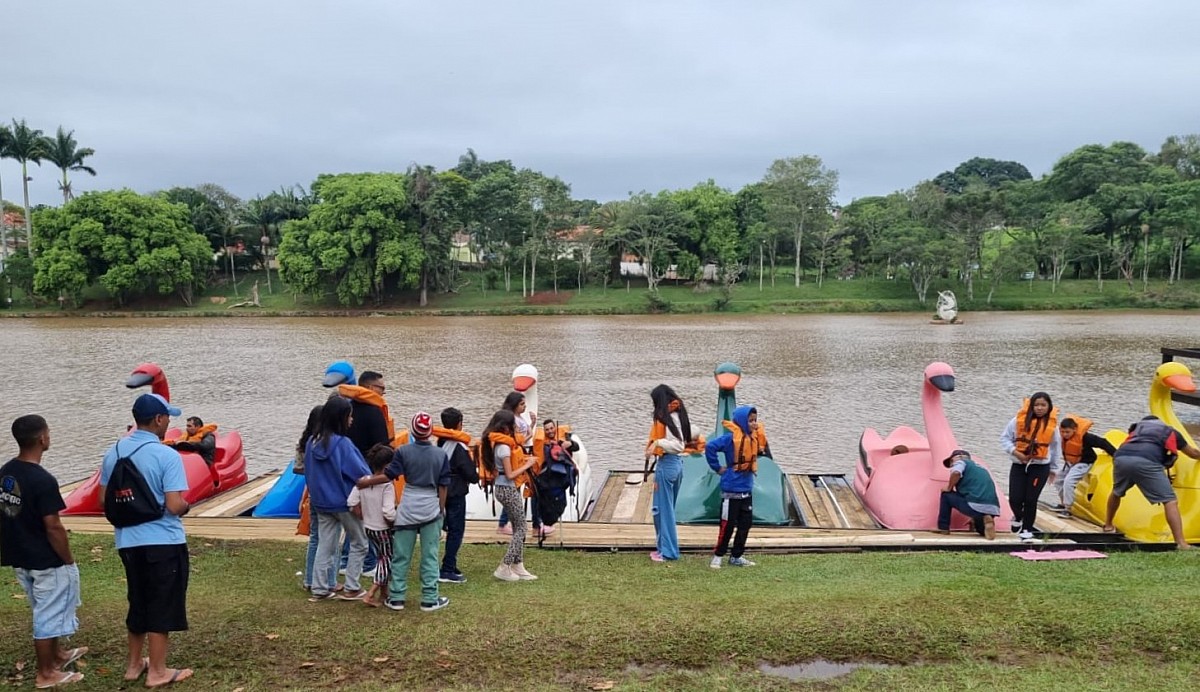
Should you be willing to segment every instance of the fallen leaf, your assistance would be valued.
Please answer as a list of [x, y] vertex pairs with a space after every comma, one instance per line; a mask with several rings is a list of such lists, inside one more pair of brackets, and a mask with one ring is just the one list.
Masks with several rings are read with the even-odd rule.
[[454, 662], [445, 660], [439, 660], [435, 663], [441, 668], [447, 670], [454, 668], [455, 666]]
[[301, 662], [298, 667], [302, 669], [311, 668], [317, 665], [313, 662], [309, 661]]
[[270, 633], [266, 635], [265, 634], [265, 638], [269, 640], [274, 640], [279, 638], [281, 636], [277, 633]]
[[18, 672], [22, 671], [25, 667], [25, 665], [26, 665], [24, 661], [17, 661], [14, 666], [16, 671]]
[[287, 558], [286, 557], [285, 562], [290, 563], [294, 562], [293, 558]]
[[450, 655], [448, 650], [440, 650], [436, 652], [438, 656], [448, 657]]
[[21, 593], [14, 593], [11, 597], [12, 599], [16, 599], [21, 600], [26, 598], [25, 594]]
[[371, 659], [376, 663], [383, 663], [389, 660], [389, 656], [378, 656]]
[[215, 547], [214, 546], [214, 544], [212, 543], [203, 543], [204, 547], [209, 548]]
[[245, 688], [243, 687], [237, 687], [232, 690], [232, 692], [244, 692]]
[[86, 668], [88, 664], [85, 659], [79, 659], [74, 662], [74, 665], [78, 668]]
[[614, 688], [615, 682], [611, 680], [603, 680], [594, 682], [591, 686], [591, 690], [610, 690]]

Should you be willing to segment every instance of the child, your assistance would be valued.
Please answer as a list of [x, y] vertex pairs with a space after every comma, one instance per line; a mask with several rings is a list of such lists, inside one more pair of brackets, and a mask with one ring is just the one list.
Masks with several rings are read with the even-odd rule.
[[[757, 409], [750, 406], [740, 406], [733, 412], [732, 421], [723, 421], [727, 431], [708, 443], [705, 449], [705, 456], [710, 468], [720, 476], [722, 505], [719, 534], [710, 568], [719, 569], [732, 537], [733, 544], [729, 566], [755, 566], [753, 562], [743, 557], [746, 541], [753, 517], [752, 499], [753, 485], [759, 456], [771, 457], [765, 433], [757, 421]], [[717, 454], [722, 452], [725, 466], [720, 465]]]
[[466, 578], [458, 568], [457, 555], [465, 533], [466, 499], [470, 485], [479, 481], [477, 467], [469, 451], [470, 435], [463, 432], [463, 416], [459, 410], [451, 407], [443, 410], [440, 415], [442, 427], [434, 429], [438, 444], [449, 460], [451, 478], [447, 493], [444, 523], [446, 541], [438, 581], [442, 583], [466, 584]]
[[[396, 513], [396, 497], [394, 484], [386, 483], [363, 489], [356, 487], [349, 494], [348, 505], [352, 513], [363, 521], [365, 531], [379, 558], [373, 576], [373, 583], [364, 600], [365, 605], [379, 608], [382, 604], [381, 591], [390, 582], [393, 532], [392, 526]], [[380, 443], [369, 449], [365, 458], [373, 474], [380, 474], [391, 461], [394, 451], [390, 446]]]

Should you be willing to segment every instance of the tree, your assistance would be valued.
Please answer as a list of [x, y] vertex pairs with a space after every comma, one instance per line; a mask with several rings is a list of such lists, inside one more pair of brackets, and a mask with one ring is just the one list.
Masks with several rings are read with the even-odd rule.
[[1200, 179], [1200, 135], [1193, 134], [1178, 136], [1170, 136], [1164, 142], [1156, 158], [1159, 165], [1168, 167], [1176, 171], [1182, 179], [1189, 180]]
[[1153, 166], [1147, 159], [1146, 152], [1138, 145], [1128, 142], [1115, 142], [1107, 147], [1097, 144], [1085, 145], [1064, 156], [1056, 162], [1046, 182], [1062, 201], [1072, 201], [1094, 195], [1103, 184], [1117, 185], [1133, 185], [1146, 181]]
[[948, 195], [945, 200], [945, 223], [952, 234], [961, 244], [963, 251], [959, 258], [959, 274], [966, 285], [968, 300], [974, 300], [974, 276], [982, 264], [982, 247], [986, 232], [1000, 221], [1000, 214], [996, 197], [991, 190], [979, 183], [972, 183], [969, 187], [954, 195]]
[[[2, 181], [0, 181], [0, 263], [7, 259], [9, 255], [7, 229], [6, 213], [7, 209], [4, 209]], [[9, 150], [12, 140], [12, 131], [8, 126], [0, 123], [0, 161], [9, 157]]]
[[86, 147], [80, 148], [74, 138], [74, 131], [66, 132], [60, 124], [54, 137], [45, 137], [44, 142], [44, 159], [53, 163], [62, 171], [62, 179], [59, 183], [59, 188], [62, 192], [64, 204], [70, 201], [73, 197], [72, 187], [68, 177], [68, 171], [83, 171], [95, 177], [96, 172], [93, 168], [85, 164], [85, 160], [95, 154], [94, 150]]
[[1099, 211], [1083, 199], [1060, 204], [1050, 213], [1042, 236], [1040, 249], [1049, 259], [1052, 292], [1056, 292], [1056, 288], [1067, 265], [1067, 261], [1081, 253], [1083, 240], [1086, 234], [1104, 221]]
[[423, 258], [420, 274], [420, 296], [419, 303], [422, 307], [428, 305], [428, 289], [431, 282], [447, 291], [452, 289], [450, 277], [453, 263], [451, 254], [453, 235], [464, 227], [463, 214], [469, 195], [470, 181], [453, 171], [439, 173], [431, 166], [412, 165], [407, 171], [407, 195], [411, 206], [410, 215], [416, 222]]
[[1160, 208], [1153, 215], [1153, 225], [1164, 228], [1164, 237], [1170, 244], [1169, 271], [1169, 284], [1182, 279], [1184, 262], [1187, 251], [1200, 237], [1200, 179], [1191, 179], [1186, 181], [1167, 186], [1162, 190], [1163, 202]]
[[933, 179], [933, 183], [948, 194], [955, 195], [963, 193], [974, 184], [989, 189], [997, 189], [1005, 183], [1032, 179], [1031, 174], [1025, 166], [1015, 161], [1004, 161], [988, 158], [975, 157], [960, 164], [952, 171], [943, 172]]
[[191, 305], [196, 290], [204, 286], [212, 258], [207, 241], [190, 226], [185, 208], [155, 197], [143, 196], [129, 190], [85, 194], [58, 209], [40, 209], [33, 247], [42, 251], [35, 260], [35, 291], [45, 296], [66, 295], [78, 303], [82, 290], [93, 282], [99, 282], [119, 306], [148, 294], [166, 295], [177, 293], [186, 305]]
[[196, 190], [208, 200], [208, 208], [214, 211], [212, 222], [220, 229], [222, 240], [222, 252], [227, 256], [230, 279], [234, 287], [235, 295], [239, 295], [237, 286], [236, 265], [234, 258], [235, 252], [230, 249], [232, 239], [236, 248], [239, 242], [244, 246], [244, 239], [236, 232], [244, 204], [241, 199], [225, 190], [222, 186], [211, 183], [206, 183], [196, 186]]
[[4, 156], [15, 160], [21, 164], [21, 171], [24, 205], [25, 235], [27, 244], [31, 237], [32, 222], [28, 186], [29, 178], [27, 169], [28, 163], [33, 163], [38, 165], [45, 156], [45, 141], [42, 130], [29, 128], [24, 119], [18, 121], [13, 118], [8, 144], [4, 151]]
[[1003, 280], [1009, 277], [1018, 276], [1035, 266], [1035, 250], [1033, 235], [1023, 228], [1015, 228], [1006, 231], [998, 236], [1000, 245], [995, 258], [989, 265], [989, 289], [986, 300], [987, 305], [991, 305], [995, 292]]
[[295, 291], [316, 295], [332, 291], [342, 305], [360, 305], [370, 296], [376, 304], [381, 302], [389, 285], [404, 289], [419, 286], [424, 256], [418, 232], [408, 219], [409, 205], [406, 177], [399, 173], [320, 175], [312, 187], [319, 202], [309, 209], [309, 217], [285, 223], [278, 256], [281, 280]]
[[795, 286], [799, 288], [800, 282], [802, 247], [805, 225], [817, 216], [827, 216], [838, 185], [838, 172], [825, 168], [819, 156], [806, 155], [799, 157], [780, 159], [773, 162], [763, 179], [764, 201], [770, 223], [779, 228], [786, 228], [793, 234], [795, 255]]
[[643, 190], [621, 205], [618, 233], [627, 246], [635, 252], [644, 268], [649, 291], [652, 296], [657, 296], [659, 283], [664, 276], [669, 265], [669, 258], [676, 248], [674, 236], [684, 228], [684, 221], [676, 204], [667, 194], [651, 195]]

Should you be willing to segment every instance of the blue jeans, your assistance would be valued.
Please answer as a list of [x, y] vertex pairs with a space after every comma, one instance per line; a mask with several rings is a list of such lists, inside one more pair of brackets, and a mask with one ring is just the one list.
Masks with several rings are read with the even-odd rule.
[[[309, 539], [306, 557], [306, 562], [304, 576], [304, 585], [306, 589], [311, 589], [313, 582], [313, 575], [318, 543], [318, 529], [319, 523], [313, 514], [310, 520]], [[327, 583], [336, 584], [336, 570], [331, 569], [327, 579]]]
[[466, 496], [448, 497], [446, 501], [444, 524], [446, 535], [445, 549], [440, 571], [442, 577], [460, 573], [457, 564], [457, 554], [462, 544], [465, 531], [466, 507]]
[[[350, 552], [346, 572], [347, 591], [358, 591], [361, 587], [359, 580], [362, 573], [363, 560], [368, 550], [368, 541], [361, 522], [348, 511], [332, 513], [317, 512], [315, 517], [320, 526], [317, 552], [312, 589], [314, 595], [321, 596], [331, 592], [336, 585], [336, 574], [335, 570], [343, 531], [350, 537]], [[335, 575], [335, 579], [329, 579], [330, 572]]]
[[955, 509], [972, 520], [973, 526], [977, 533], [984, 535], [983, 514], [970, 507], [967, 499], [962, 495], [956, 492], [942, 492], [940, 502], [938, 521], [938, 529], [944, 531], [949, 530], [951, 519], [951, 510]]
[[39, 570], [15, 569], [16, 576], [32, 609], [33, 617], [33, 637], [36, 641], [72, 636], [78, 630], [77, 608], [81, 603], [80, 577], [77, 564]]
[[[541, 527], [541, 521], [538, 509], [538, 503], [536, 495], [530, 499], [530, 513], [533, 527], [536, 529]], [[509, 522], [507, 509], [502, 509], [499, 519], [499, 526], [504, 528]]]
[[681, 456], [668, 454], [659, 458], [655, 468], [655, 486], [653, 496], [652, 513], [656, 536], [656, 545], [658, 551], [664, 559], [673, 560], [679, 559], [680, 555], [677, 534], [675, 505], [679, 492], [683, 471]]

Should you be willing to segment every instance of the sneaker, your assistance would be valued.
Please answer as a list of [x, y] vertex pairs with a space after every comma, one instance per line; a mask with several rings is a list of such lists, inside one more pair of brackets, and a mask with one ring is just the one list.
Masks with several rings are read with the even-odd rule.
[[494, 571], [493, 576], [498, 579], [509, 582], [519, 581], [520, 577], [512, 571], [511, 565], [502, 564]]
[[339, 600], [350, 601], [355, 601], [362, 600], [366, 594], [366, 590], [361, 588], [353, 591], [349, 590], [343, 590], [342, 592], [334, 594]]
[[1023, 530], [1018, 533], [1018, 538], [1024, 541], [1030, 541], [1035, 539], [1034, 535], [1031, 531]]
[[656, 550], [650, 553], [650, 560], [657, 562], [664, 562], [665, 560], [660, 552]]
[[461, 573], [441, 573], [437, 581], [441, 583], [465, 584], [467, 580]]
[[1065, 518], [1070, 518], [1073, 516], [1070, 507], [1064, 507], [1056, 513], [1059, 515], [1057, 516]]
[[1049, 506], [1050, 510], [1059, 511], [1064, 510], [1065, 506], [1060, 503], [1054, 503]]
[[722, 565], [722, 558], [719, 556], [713, 556], [710, 562], [710, 568], [715, 569], [720, 569]]
[[730, 566], [741, 567], [745, 567], [754, 566], [757, 564], [744, 557], [736, 557], [730, 559], [729, 562]]
[[497, 533], [504, 535], [512, 535], [512, 529], [511, 525], [505, 525], [497, 527]]
[[983, 535], [986, 540], [994, 540], [996, 536], [995, 517], [988, 515], [983, 518], [984, 531]]
[[518, 563], [511, 566], [511, 572], [521, 580], [526, 580], [528, 581], [537, 580], [537, 576], [527, 571], [523, 564], [524, 563]]
[[448, 606], [450, 602], [449, 597], [441, 596], [435, 602], [429, 603], [421, 603], [420, 608], [423, 612], [430, 612], [438, 610]]
[[1021, 531], [1022, 526], [1022, 522], [1016, 519], [1010, 520], [1010, 532], [1017, 533]]
[[556, 531], [557, 525], [543, 526], [543, 534], [547, 536], [551, 535]]
[[401, 600], [395, 600], [389, 599], [385, 601], [386, 607], [390, 609], [395, 611], [399, 611], [404, 610], [405, 606], [405, 601]]
[[322, 594], [316, 593], [315, 592], [308, 598], [308, 602], [313, 603], [334, 599], [338, 597], [338, 593], [333, 591]]

